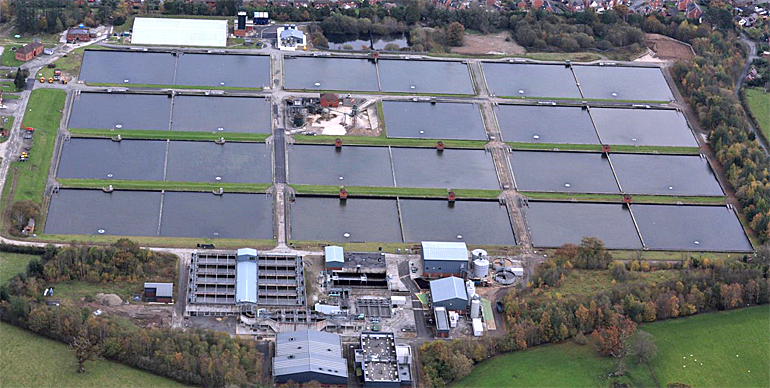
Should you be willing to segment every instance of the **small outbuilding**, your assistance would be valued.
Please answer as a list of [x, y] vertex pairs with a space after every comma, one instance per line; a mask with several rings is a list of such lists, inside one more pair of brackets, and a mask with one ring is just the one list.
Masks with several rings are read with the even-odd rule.
[[335, 108], [339, 106], [339, 98], [338, 94], [334, 93], [327, 93], [329, 92], [320, 94], [320, 103], [321, 107], [325, 107], [326, 108], [331, 107]]
[[325, 258], [325, 265], [327, 269], [332, 269], [339, 270], [343, 268], [345, 262], [344, 257], [344, 251], [343, 247], [337, 246], [327, 246], [324, 248]]
[[463, 280], [457, 277], [449, 277], [430, 281], [430, 287], [432, 308], [443, 307], [448, 311], [466, 311], [468, 304], [467, 294]]
[[147, 302], [173, 303], [173, 283], [160, 283], [144, 282], [144, 300]]
[[38, 42], [32, 42], [17, 49], [15, 53], [15, 59], [19, 61], [26, 62], [41, 54], [44, 50], [44, 46]]

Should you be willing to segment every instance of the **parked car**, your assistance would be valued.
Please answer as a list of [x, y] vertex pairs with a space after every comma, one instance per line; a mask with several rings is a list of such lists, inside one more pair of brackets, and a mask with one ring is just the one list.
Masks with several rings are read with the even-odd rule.
[[501, 301], [497, 301], [496, 304], [496, 308], [499, 313], [503, 313], [504, 309], [503, 307], [503, 303]]

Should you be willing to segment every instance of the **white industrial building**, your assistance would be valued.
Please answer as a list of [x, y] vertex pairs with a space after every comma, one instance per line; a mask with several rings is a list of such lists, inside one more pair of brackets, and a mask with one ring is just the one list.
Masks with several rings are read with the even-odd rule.
[[347, 385], [348, 375], [347, 361], [342, 356], [342, 350], [340, 336], [336, 334], [311, 330], [297, 331], [277, 334], [275, 346], [275, 356], [273, 360], [273, 373], [276, 383], [281, 384], [291, 381], [301, 384], [316, 380], [323, 385]]
[[421, 244], [421, 253], [423, 265], [423, 276], [430, 277], [461, 276], [468, 271], [469, 259], [469, 254], [466, 243], [460, 242], [441, 242], [423, 241]]
[[137, 17], [134, 21], [131, 40], [132, 44], [211, 47], [227, 47], [228, 28], [227, 20], [193, 19], [153, 18]]
[[469, 300], [465, 285], [462, 279], [455, 277], [446, 278], [430, 281], [431, 302], [432, 307], [443, 307], [450, 311], [465, 311], [468, 307]]
[[287, 26], [277, 28], [277, 46], [279, 50], [291, 51], [295, 51], [298, 49], [306, 49], [307, 47], [306, 35], [294, 25], [289, 25]]

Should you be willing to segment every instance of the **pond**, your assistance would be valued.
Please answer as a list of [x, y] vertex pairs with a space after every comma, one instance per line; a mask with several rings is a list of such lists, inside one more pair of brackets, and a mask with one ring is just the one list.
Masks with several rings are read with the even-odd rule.
[[364, 35], [327, 35], [330, 50], [370, 50], [372, 46], [376, 50], [384, 50], [385, 46], [392, 43], [396, 45], [400, 48], [410, 47], [408, 41], [404, 34], [397, 34], [395, 35], [372, 35], [371, 37]]

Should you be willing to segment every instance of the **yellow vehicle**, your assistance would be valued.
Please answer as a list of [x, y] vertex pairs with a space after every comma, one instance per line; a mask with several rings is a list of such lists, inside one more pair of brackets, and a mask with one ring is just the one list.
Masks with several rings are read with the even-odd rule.
[[45, 83], [45, 77], [41, 77], [40, 80], [41, 83]]
[[49, 83], [53, 83], [54, 79], [53, 81], [53, 77], [49, 77], [48, 81]]
[[66, 84], [65, 85], [67, 84], [67, 80], [66, 78], [62, 78], [61, 80], [62, 84]]

